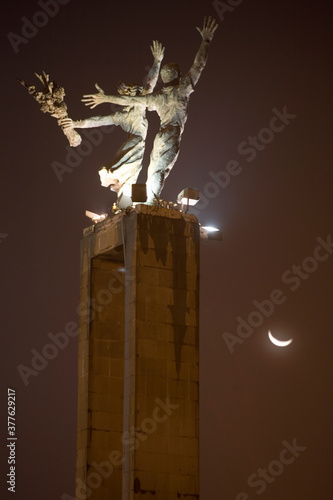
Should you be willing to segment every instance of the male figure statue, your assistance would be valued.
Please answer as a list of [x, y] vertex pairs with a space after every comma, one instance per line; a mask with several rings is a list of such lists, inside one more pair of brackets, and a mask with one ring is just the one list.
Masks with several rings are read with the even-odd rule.
[[[144, 153], [148, 124], [146, 117], [146, 106], [143, 100], [138, 102], [129, 102], [123, 109], [108, 116], [98, 116], [76, 121], [67, 118], [61, 121], [61, 125], [70, 128], [88, 128], [111, 125], [119, 125], [128, 135], [126, 140], [117, 152], [114, 161], [102, 168], [99, 172], [102, 185], [116, 192], [118, 197], [117, 202], [118, 206], [125, 207], [130, 203], [125, 200], [131, 195], [131, 185], [135, 183], [142, 167], [142, 161]], [[126, 85], [122, 82], [118, 84], [118, 93], [122, 96], [143, 96], [153, 91], [157, 82], [161, 64], [164, 54], [164, 47], [158, 41], [154, 41], [151, 49], [154, 59], [153, 65], [149, 72], [146, 83], [144, 87], [132, 84]], [[102, 93], [103, 91], [97, 86], [98, 90]]]
[[149, 111], [156, 110], [161, 120], [159, 131], [155, 139], [148, 169], [147, 187], [148, 203], [153, 203], [153, 199], [159, 197], [165, 181], [177, 159], [179, 152], [181, 138], [188, 115], [188, 107], [190, 95], [199, 79], [207, 61], [209, 45], [218, 26], [214, 18], [209, 17], [204, 19], [203, 29], [197, 28], [202, 37], [202, 41], [192, 66], [187, 74], [181, 78], [178, 65], [174, 63], [164, 65], [160, 73], [163, 83], [167, 85], [156, 93], [140, 96], [108, 96], [97, 86], [100, 91], [98, 94], [85, 95], [83, 101], [92, 108], [103, 102], [110, 102], [126, 106], [137, 104], [146, 106]]

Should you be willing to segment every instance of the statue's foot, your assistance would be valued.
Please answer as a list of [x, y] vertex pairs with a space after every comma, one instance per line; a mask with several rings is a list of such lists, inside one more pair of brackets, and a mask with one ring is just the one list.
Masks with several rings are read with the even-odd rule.
[[156, 201], [155, 203], [156, 198], [147, 198], [146, 202], [145, 203], [145, 204], [150, 205], [156, 205]]
[[110, 190], [117, 192], [118, 192], [121, 187], [119, 180], [114, 177], [112, 173], [110, 173], [104, 166], [99, 172], [100, 179], [102, 187], [110, 187]]
[[110, 190], [116, 192], [117, 194], [122, 186], [118, 179], [112, 179], [111, 184], [109, 186]]

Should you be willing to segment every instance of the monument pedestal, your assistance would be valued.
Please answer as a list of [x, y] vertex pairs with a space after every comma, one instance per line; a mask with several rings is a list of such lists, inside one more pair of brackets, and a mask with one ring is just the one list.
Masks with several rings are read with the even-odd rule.
[[135, 500], [140, 498], [159, 500], [199, 499], [199, 338], [198, 334], [199, 298], [199, 225], [195, 217], [172, 209], [138, 205], [131, 210], [115, 216], [85, 230], [82, 245], [80, 307], [76, 491], [76, 500], [88, 499], [95, 500]]

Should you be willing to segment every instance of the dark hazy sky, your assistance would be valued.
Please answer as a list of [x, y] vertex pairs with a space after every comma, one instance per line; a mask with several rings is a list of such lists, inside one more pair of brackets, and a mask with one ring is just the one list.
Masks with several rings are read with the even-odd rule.
[[[76, 310], [79, 294], [79, 246], [83, 228], [90, 225], [84, 211], [107, 212], [116, 196], [99, 185], [98, 168], [111, 159], [125, 137], [122, 130], [103, 133], [101, 143], [77, 157], [75, 169], [68, 162], [68, 142], [52, 117], [41, 114], [36, 103], [14, 78], [37, 84], [34, 72], [46, 71], [65, 88], [69, 115], [75, 119], [111, 112], [108, 104], [89, 111], [81, 102], [82, 94], [94, 92], [95, 81], [108, 93], [115, 93], [118, 80], [142, 82], [152, 59], [149, 47], [154, 38], [166, 45], [165, 62], [178, 62], [184, 74], [190, 67], [202, 39], [194, 27], [202, 25], [204, 15], [214, 15], [219, 23], [205, 69], [190, 102], [190, 110], [179, 157], [161, 196], [173, 201], [184, 187], [197, 187], [203, 194], [197, 213], [200, 222], [217, 226], [224, 232], [224, 242], [201, 242], [200, 410], [201, 414], [201, 500], [296, 500], [332, 500], [332, 282], [333, 261], [332, 184], [332, 7], [330, 2], [252, 0], [221, 2], [218, 13], [212, 1], [63, 1], [55, 15], [38, 15], [42, 8], [36, 0], [7, 2], [2, 17], [2, 124], [0, 256], [1, 262], [1, 434], [6, 437], [6, 387], [17, 389], [17, 500], [60, 500], [63, 493], [74, 495], [76, 411], [77, 338], [71, 338], [64, 349], [25, 384], [16, 367], [31, 367], [34, 349], [39, 353], [50, 341], [49, 333], [62, 332], [69, 321], [78, 321]], [[5, 483], [8, 470], [6, 442], [1, 443], [1, 498], [10, 498]], [[149, 112], [150, 129], [142, 179], [144, 183], [152, 140], [159, 124], [155, 114]], [[267, 339], [268, 329], [281, 340], [293, 337], [293, 343], [285, 349], [274, 347]], [[59, 181], [54, 170], [54, 161], [73, 168]], [[27, 28], [27, 19], [41, 26]], [[226, 171], [232, 169], [233, 175], [227, 180]]]

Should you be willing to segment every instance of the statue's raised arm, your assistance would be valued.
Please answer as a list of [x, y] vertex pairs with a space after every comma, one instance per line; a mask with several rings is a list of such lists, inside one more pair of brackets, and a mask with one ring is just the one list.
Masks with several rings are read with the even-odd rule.
[[201, 30], [198, 26], [197, 28], [202, 38], [202, 42], [199, 49], [197, 53], [193, 64], [188, 73], [191, 78], [194, 87], [198, 81], [205, 66], [208, 56], [208, 49], [218, 25], [215, 19], [211, 17], [204, 17], [204, 24]]
[[164, 56], [164, 51], [165, 49], [161, 43], [154, 40], [152, 46], [150, 47], [154, 58], [153, 64], [148, 74], [146, 83], [140, 95], [122, 95], [118, 96], [112, 95], [106, 95], [99, 85], [96, 82], [95, 86], [98, 91], [98, 94], [92, 94], [84, 95], [82, 101], [92, 109], [103, 103], [111, 103], [124, 106], [139, 104], [138, 105], [146, 106], [147, 104], [146, 100], [144, 96], [153, 92], [159, 76], [160, 67]]
[[153, 64], [147, 76], [146, 83], [143, 90], [142, 95], [152, 93], [156, 85], [159, 75], [160, 68], [164, 55], [164, 51], [165, 49], [161, 43], [157, 41], [153, 41], [151, 48], [150, 46], [154, 59]]

